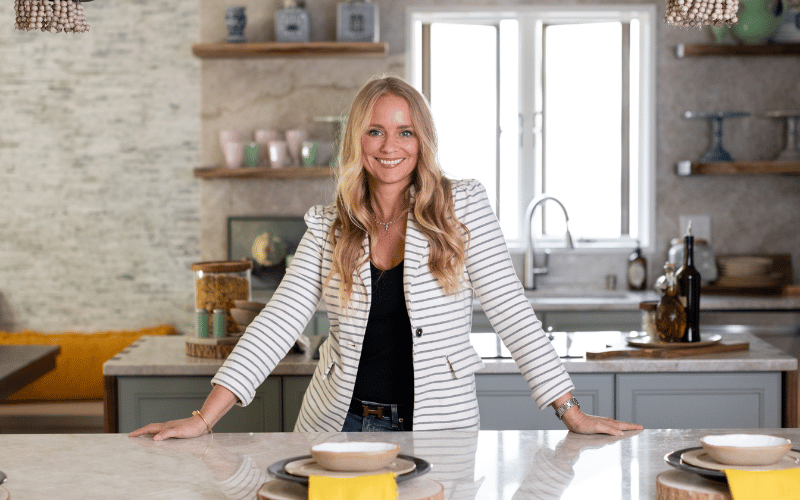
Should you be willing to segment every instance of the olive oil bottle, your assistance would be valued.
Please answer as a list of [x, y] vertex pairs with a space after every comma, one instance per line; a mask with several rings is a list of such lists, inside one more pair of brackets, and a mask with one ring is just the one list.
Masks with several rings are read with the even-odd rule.
[[701, 340], [699, 324], [700, 308], [700, 297], [701, 277], [699, 272], [694, 266], [693, 252], [694, 248], [694, 238], [691, 232], [691, 220], [688, 225], [687, 232], [684, 238], [684, 251], [683, 264], [677, 272], [676, 277], [678, 288], [678, 296], [680, 301], [684, 308], [686, 316], [686, 325], [682, 340], [685, 342], [698, 342]]
[[675, 278], [675, 264], [667, 262], [664, 267], [665, 271], [666, 285], [666, 289], [664, 294], [659, 301], [656, 310], [656, 326], [659, 336], [659, 340], [663, 342], [680, 342], [685, 332], [686, 322], [686, 314], [679, 300], [677, 286]]

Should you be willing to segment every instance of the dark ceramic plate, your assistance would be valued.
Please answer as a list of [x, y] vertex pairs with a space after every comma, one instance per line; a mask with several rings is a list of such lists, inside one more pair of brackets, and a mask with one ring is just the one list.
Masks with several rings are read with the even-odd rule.
[[[727, 479], [724, 471], [702, 468], [687, 463], [682, 460], [681, 457], [684, 453], [703, 448], [701, 447], [691, 447], [666, 454], [664, 460], [670, 465], [678, 469], [694, 473], [711, 480], [719, 482], [727, 483]], [[792, 449], [792, 451], [798, 452], [799, 450]]]
[[[268, 467], [268, 473], [277, 478], [301, 484], [308, 486], [309, 477], [298, 476], [285, 472], [285, 466], [290, 463], [299, 460], [311, 458], [311, 455], [304, 455], [285, 459], [274, 463]], [[430, 471], [431, 467], [430, 463], [424, 460], [408, 455], [399, 454], [398, 457], [413, 462], [416, 466], [414, 470], [404, 474], [396, 476], [395, 479], [398, 483], [412, 478], [420, 476]]]

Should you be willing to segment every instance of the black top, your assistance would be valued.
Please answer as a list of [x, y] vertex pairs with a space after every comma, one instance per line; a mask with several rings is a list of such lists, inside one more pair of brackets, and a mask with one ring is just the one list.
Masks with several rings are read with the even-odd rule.
[[354, 391], [354, 397], [363, 400], [386, 404], [413, 405], [414, 385], [412, 355], [412, 331], [403, 293], [403, 262], [393, 268], [383, 271], [371, 264], [372, 286], [372, 300], [364, 338]]

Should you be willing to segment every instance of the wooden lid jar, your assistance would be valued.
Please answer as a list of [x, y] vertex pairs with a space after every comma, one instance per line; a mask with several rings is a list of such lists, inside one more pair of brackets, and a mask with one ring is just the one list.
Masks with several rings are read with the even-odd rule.
[[[251, 300], [251, 276], [252, 262], [247, 260], [239, 261], [209, 261], [193, 263], [190, 267], [195, 274], [195, 282], [196, 286], [195, 303], [195, 308], [207, 310], [210, 318], [212, 310], [225, 309], [230, 316], [230, 309], [235, 307], [234, 300]], [[238, 328], [232, 318], [227, 318], [228, 335], [238, 333]]]

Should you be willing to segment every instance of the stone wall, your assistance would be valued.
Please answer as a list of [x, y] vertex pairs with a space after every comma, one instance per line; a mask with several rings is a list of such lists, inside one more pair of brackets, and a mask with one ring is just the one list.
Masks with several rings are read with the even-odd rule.
[[194, 0], [113, 2], [104, 0], [83, 4], [91, 32], [81, 35], [15, 31], [13, 2], [0, 2], [0, 239], [0, 328], [5, 330], [82, 331], [136, 328], [168, 322], [182, 329], [192, 322], [193, 282], [188, 265], [199, 258], [199, 186], [191, 171], [198, 163], [200, 88], [199, 61], [191, 55], [191, 45], [197, 41], [199, 22], [198, 3]]

